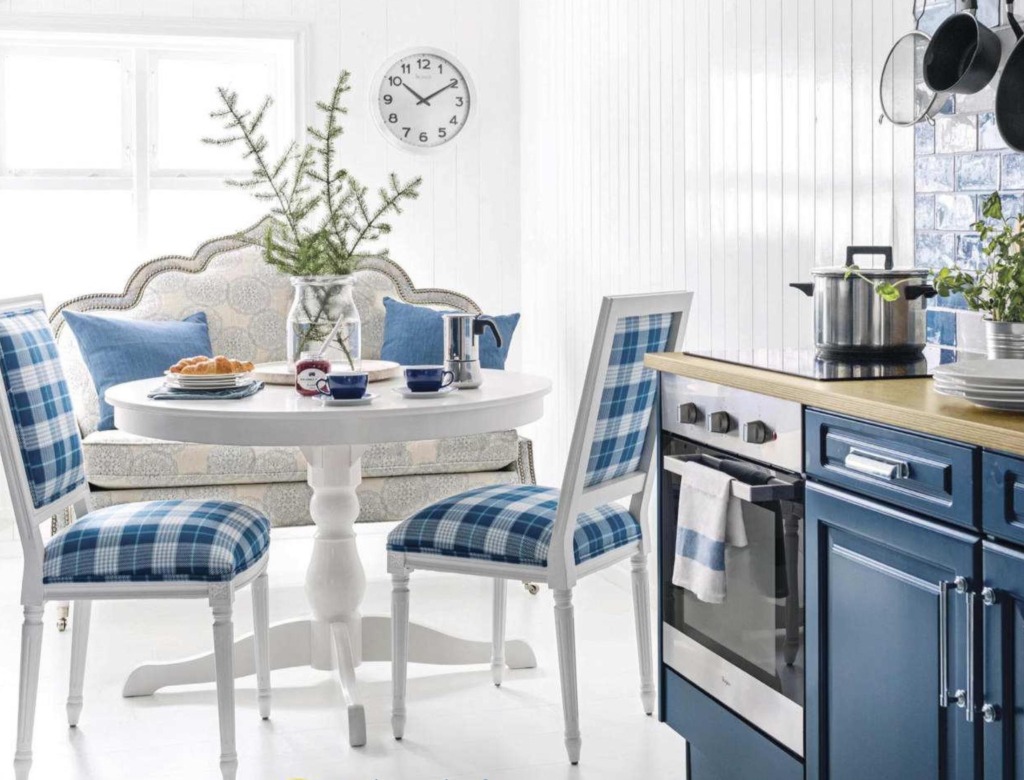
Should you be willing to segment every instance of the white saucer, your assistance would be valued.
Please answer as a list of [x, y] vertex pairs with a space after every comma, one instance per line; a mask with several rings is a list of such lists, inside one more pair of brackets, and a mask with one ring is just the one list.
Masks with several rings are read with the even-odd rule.
[[364, 396], [354, 399], [336, 399], [325, 395], [319, 396], [323, 406], [337, 407], [362, 406], [371, 404], [379, 395], [367, 392]]
[[406, 398], [417, 399], [433, 398], [446, 395], [456, 390], [455, 386], [449, 386], [436, 391], [422, 391], [416, 392], [411, 390], [406, 386], [392, 388], [394, 392]]

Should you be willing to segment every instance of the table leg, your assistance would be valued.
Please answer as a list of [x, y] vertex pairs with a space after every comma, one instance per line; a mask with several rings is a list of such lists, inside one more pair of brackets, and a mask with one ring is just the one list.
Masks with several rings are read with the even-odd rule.
[[[275, 624], [270, 629], [271, 669], [305, 666], [327, 671], [337, 669], [348, 707], [350, 745], [365, 745], [365, 718], [358, 698], [355, 671], [362, 661], [390, 661], [390, 617], [363, 617], [359, 610], [366, 591], [366, 578], [357, 548], [354, 525], [360, 510], [355, 490], [360, 481], [360, 458], [365, 447], [343, 446], [302, 448], [308, 464], [308, 481], [314, 491], [309, 510], [316, 526], [313, 551], [304, 586], [314, 617]], [[464, 640], [414, 623], [410, 627], [410, 661], [434, 664], [491, 664], [491, 642]], [[138, 666], [127, 678], [122, 694], [127, 697], [149, 695], [166, 686], [211, 682], [215, 677], [212, 653], [174, 662]], [[255, 674], [252, 634], [237, 639], [234, 649], [234, 673], [237, 678]], [[534, 668], [537, 660], [527, 643], [512, 639], [504, 644], [508, 668]], [[480, 622], [490, 625], [483, 614]]]

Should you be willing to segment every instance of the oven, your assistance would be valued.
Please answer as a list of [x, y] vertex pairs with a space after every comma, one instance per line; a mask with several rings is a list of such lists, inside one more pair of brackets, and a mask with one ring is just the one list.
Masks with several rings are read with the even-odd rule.
[[[804, 526], [802, 464], [802, 407], [798, 404], [681, 377], [664, 375], [662, 392], [661, 511], [660, 522], [662, 649], [663, 664], [797, 756], [804, 757]], [[682, 465], [689, 460], [732, 476], [731, 495], [738, 504], [748, 543], [743, 548], [725, 547], [726, 597], [721, 604], [706, 603], [673, 582]]]

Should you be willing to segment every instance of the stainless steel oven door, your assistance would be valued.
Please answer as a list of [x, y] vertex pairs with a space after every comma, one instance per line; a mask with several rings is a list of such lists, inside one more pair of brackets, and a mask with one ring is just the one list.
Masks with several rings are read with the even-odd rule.
[[804, 752], [804, 634], [803, 589], [804, 523], [801, 480], [796, 475], [775, 471], [764, 485], [734, 481], [733, 496], [740, 501], [748, 543], [744, 548], [726, 547], [726, 597], [722, 604], [707, 603], [672, 583], [680, 483], [678, 464], [685, 459], [699, 458], [710, 467], [731, 456], [666, 435], [662, 486], [663, 660], [678, 673], [800, 757]]

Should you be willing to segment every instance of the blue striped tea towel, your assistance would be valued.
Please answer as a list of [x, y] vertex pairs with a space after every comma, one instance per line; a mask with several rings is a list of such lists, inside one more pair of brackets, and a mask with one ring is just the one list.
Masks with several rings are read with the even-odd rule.
[[696, 462], [685, 462], [682, 467], [675, 557], [672, 584], [690, 591], [699, 599], [708, 603], [719, 604], [726, 598], [726, 545], [745, 548], [748, 543], [742, 516], [742, 507], [739, 501], [733, 498], [731, 490], [732, 476]]

